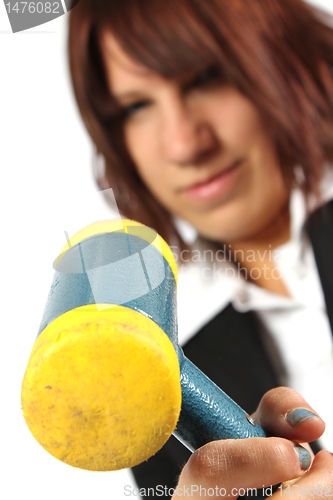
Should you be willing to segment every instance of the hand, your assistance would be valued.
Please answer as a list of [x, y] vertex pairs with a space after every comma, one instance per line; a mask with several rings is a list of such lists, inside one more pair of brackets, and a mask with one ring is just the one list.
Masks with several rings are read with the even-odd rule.
[[[182, 471], [173, 500], [186, 497], [199, 500], [205, 498], [220, 500], [224, 497], [237, 497], [249, 488], [261, 488], [283, 483], [273, 495], [274, 500], [283, 497], [290, 500], [324, 498], [333, 498], [333, 456], [324, 450], [313, 459], [313, 455], [308, 452], [309, 447], [305, 445], [305, 449], [294, 444], [314, 441], [320, 437], [326, 425], [299, 394], [289, 388], [281, 387], [270, 391], [263, 397], [258, 408], [253, 417], [268, 433], [275, 437], [215, 441], [207, 444], [194, 452]], [[297, 479], [292, 484], [284, 482]]]

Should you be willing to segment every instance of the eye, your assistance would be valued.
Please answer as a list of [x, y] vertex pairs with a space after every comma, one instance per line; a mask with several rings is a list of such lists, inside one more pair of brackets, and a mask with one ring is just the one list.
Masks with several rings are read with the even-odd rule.
[[132, 116], [140, 111], [145, 108], [149, 106], [150, 103], [147, 101], [138, 101], [125, 106], [123, 106], [121, 112], [123, 117], [126, 118]]
[[220, 71], [217, 67], [213, 66], [208, 68], [196, 75], [193, 80], [189, 83], [188, 87], [198, 87], [207, 85], [212, 83], [216, 83], [221, 81], [221, 75]]

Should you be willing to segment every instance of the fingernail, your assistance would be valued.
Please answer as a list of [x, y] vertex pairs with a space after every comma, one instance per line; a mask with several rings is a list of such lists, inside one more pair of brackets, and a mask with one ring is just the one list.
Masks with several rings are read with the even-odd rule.
[[311, 455], [309, 451], [305, 448], [297, 444], [294, 448], [299, 458], [300, 462], [301, 469], [305, 471], [306, 470], [310, 467], [311, 463]]
[[296, 427], [305, 421], [319, 416], [307, 409], [303, 408], [297, 408], [287, 413], [285, 417], [287, 422], [293, 427]]

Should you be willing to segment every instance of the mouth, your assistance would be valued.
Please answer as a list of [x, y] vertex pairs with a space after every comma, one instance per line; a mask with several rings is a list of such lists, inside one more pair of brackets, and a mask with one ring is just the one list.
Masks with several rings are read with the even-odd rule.
[[186, 188], [182, 189], [183, 193], [198, 201], [208, 201], [212, 200], [227, 191], [229, 187], [234, 179], [240, 166], [243, 162], [243, 160], [238, 160], [229, 167], [220, 172], [204, 181], [193, 184]]

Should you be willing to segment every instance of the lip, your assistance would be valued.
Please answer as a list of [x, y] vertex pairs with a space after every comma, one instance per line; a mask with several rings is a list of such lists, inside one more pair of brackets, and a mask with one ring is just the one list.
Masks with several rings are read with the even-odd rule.
[[233, 181], [236, 176], [240, 166], [243, 162], [242, 160], [238, 160], [229, 167], [202, 182], [196, 183], [182, 190], [184, 193], [197, 201], [210, 201], [221, 195], [228, 190]]

